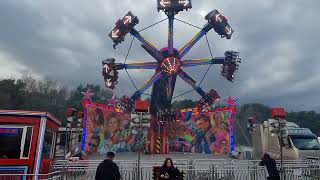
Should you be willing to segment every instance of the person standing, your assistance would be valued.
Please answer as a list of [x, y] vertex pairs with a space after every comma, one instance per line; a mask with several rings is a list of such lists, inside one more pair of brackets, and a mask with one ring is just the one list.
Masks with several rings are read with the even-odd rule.
[[115, 153], [111, 152], [108, 152], [105, 160], [99, 164], [99, 165], [96, 172], [95, 179], [96, 180], [120, 180], [121, 176], [117, 164], [113, 162], [114, 156], [115, 158]]
[[172, 159], [168, 158], [164, 161], [164, 163], [160, 169], [159, 178], [159, 180], [179, 180], [180, 178], [180, 174], [178, 169], [174, 167]]
[[236, 158], [236, 159], [240, 160], [244, 160], [244, 158], [242, 152], [238, 152], [238, 154]]
[[279, 172], [278, 171], [276, 166], [276, 162], [275, 160], [271, 158], [269, 154], [265, 153], [259, 164], [261, 166], [266, 166], [269, 176], [267, 179], [270, 180], [280, 180]]

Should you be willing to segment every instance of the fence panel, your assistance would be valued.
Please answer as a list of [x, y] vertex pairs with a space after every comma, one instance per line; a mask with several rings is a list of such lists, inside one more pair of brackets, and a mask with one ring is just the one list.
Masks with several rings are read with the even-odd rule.
[[52, 172], [54, 173], [45, 174], [41, 174], [35, 175], [37, 174], [1, 174], [0, 172], [0, 180], [31, 180], [35, 179], [42, 180], [62, 180], [63, 178], [61, 172]]
[[[236, 160], [220, 160], [216, 159], [200, 160], [188, 160], [183, 159], [179, 160], [174, 160], [174, 164], [179, 170], [184, 172], [185, 176], [184, 180], [266, 180], [266, 174], [265, 167], [258, 165], [260, 161]], [[53, 168], [56, 171], [60, 171], [62, 179], [74, 180], [79, 179], [94, 179], [97, 166], [102, 161], [96, 160], [91, 161], [87, 160], [85, 161], [70, 162], [68, 161], [55, 161]], [[283, 167], [284, 167], [283, 179], [288, 180], [320, 180], [320, 161], [300, 161], [284, 161]], [[140, 168], [138, 172], [138, 165], [137, 161], [114, 161], [118, 164], [123, 180], [137, 180], [139, 175], [141, 180], [151, 180], [153, 175], [153, 166], [162, 166], [163, 161], [142, 160], [140, 164]], [[280, 165], [277, 161], [278, 168], [280, 169]]]

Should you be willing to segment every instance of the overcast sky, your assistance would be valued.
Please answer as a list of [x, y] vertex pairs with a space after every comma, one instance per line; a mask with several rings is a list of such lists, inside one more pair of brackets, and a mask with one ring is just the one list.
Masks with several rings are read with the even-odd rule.
[[[223, 98], [230, 95], [239, 99], [239, 103], [258, 102], [273, 106], [284, 106], [289, 110], [320, 110], [320, 98], [319, 94], [320, 86], [319, 60], [320, 24], [319, 0], [243, 0], [239, 1], [231, 0], [194, 0], [192, 10], [180, 12], [177, 18], [201, 27], [206, 23], [204, 16], [213, 9], [218, 9], [229, 21], [235, 32], [231, 40], [222, 39], [213, 31], [208, 32], [208, 37], [214, 56], [222, 56], [226, 50], [232, 50], [239, 51], [243, 61], [238, 72], [234, 83], [229, 82], [220, 75], [221, 66], [212, 66], [202, 85], [203, 89], [207, 91], [212, 88], [216, 89]], [[13, 77], [18, 77], [25, 73], [30, 73], [39, 78], [47, 78], [58, 81], [65, 85], [72, 86], [80, 84], [93, 83], [103, 84], [103, 78], [101, 74], [101, 61], [109, 57], [115, 57], [118, 62], [123, 62], [132, 37], [127, 36], [124, 43], [118, 45], [117, 50], [113, 49], [111, 40], [107, 35], [114, 26], [116, 21], [121, 18], [130, 10], [139, 18], [140, 22], [135, 28], [139, 30], [166, 17], [163, 13], [157, 12], [155, 0], [67, 0], [44, 1], [38, 0], [0, 0], [0, 78]], [[167, 21], [140, 33], [158, 48], [166, 47], [167, 29]], [[200, 30], [176, 21], [174, 28], [175, 40], [175, 46], [178, 50]], [[127, 62], [148, 61], [154, 61], [140, 46], [139, 42], [135, 40]], [[114, 91], [118, 95], [134, 93], [134, 88], [125, 72], [120, 72], [120, 82]], [[204, 37], [189, 53], [185, 58], [200, 58], [211, 57]], [[153, 71], [133, 71], [129, 71], [138, 87], [153, 74]], [[184, 70], [199, 82], [208, 67], [198, 67]], [[175, 96], [192, 88], [178, 79]], [[196, 93], [190, 93], [180, 98], [200, 98]]]

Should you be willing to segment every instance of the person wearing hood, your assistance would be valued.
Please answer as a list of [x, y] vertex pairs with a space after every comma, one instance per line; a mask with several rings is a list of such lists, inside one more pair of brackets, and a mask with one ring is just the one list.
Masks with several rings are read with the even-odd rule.
[[99, 165], [96, 172], [95, 179], [96, 180], [120, 180], [121, 176], [117, 164], [113, 162], [115, 155], [113, 152], [108, 152], [105, 160], [101, 163]]
[[168, 158], [164, 161], [164, 163], [160, 169], [160, 173], [159, 176], [160, 174], [159, 180], [179, 180], [180, 178], [179, 174], [180, 176], [179, 170], [175, 167], [174, 167], [172, 159]]
[[258, 164], [261, 166], [266, 166], [267, 170], [269, 175], [268, 180], [280, 180], [279, 172], [278, 171], [276, 165], [276, 161], [270, 157], [270, 155], [266, 153], [261, 160], [262, 161]]

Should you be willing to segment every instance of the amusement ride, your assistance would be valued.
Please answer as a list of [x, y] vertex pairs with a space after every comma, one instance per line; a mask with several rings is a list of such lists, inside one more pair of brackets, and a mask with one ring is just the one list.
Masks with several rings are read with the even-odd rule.
[[235, 72], [241, 62], [238, 52], [232, 51], [226, 51], [222, 57], [213, 57], [209, 43], [208, 44], [212, 57], [199, 59], [186, 59], [185, 56], [200, 39], [207, 36], [205, 35], [212, 29], [222, 37], [230, 40], [234, 31], [229, 24], [227, 18], [222, 15], [218, 10], [214, 10], [208, 13], [205, 17], [206, 23], [195, 36], [180, 49], [174, 48], [174, 31], [173, 33], [174, 20], [180, 21], [190, 25], [189, 23], [180, 20], [174, 17], [180, 12], [192, 8], [191, 0], [157, 0], [158, 11], [163, 11], [168, 17], [152, 25], [152, 26], [168, 19], [168, 43], [166, 47], [158, 49], [147, 40], [140, 34], [141, 31], [136, 30], [135, 26], [139, 23], [138, 17], [129, 11], [123, 18], [118, 20], [109, 35], [114, 43], [114, 48], [123, 41], [127, 34], [134, 36], [127, 54], [129, 54], [134, 39], [138, 39], [141, 43], [142, 48], [156, 60], [156, 61], [132, 63], [126, 64], [127, 57], [124, 63], [118, 63], [113, 57], [102, 61], [103, 74], [106, 87], [113, 89], [118, 82], [118, 70], [125, 70], [132, 81], [132, 79], [127, 70], [132, 69], [154, 69], [155, 73], [142, 87], [138, 89], [129, 97], [123, 96], [121, 101], [130, 112], [133, 108], [133, 104], [149, 87], [153, 86], [151, 97], [150, 113], [154, 115], [160, 110], [170, 109], [176, 82], [177, 76], [191, 86], [201, 97], [198, 105], [201, 107], [211, 105], [220, 97], [216, 91], [212, 88], [209, 92], [205, 92], [196, 81], [183, 70], [185, 68], [203, 65], [209, 65], [208, 69], [204, 76], [205, 76], [212, 65], [222, 65], [221, 75], [229, 81], [233, 82]]

